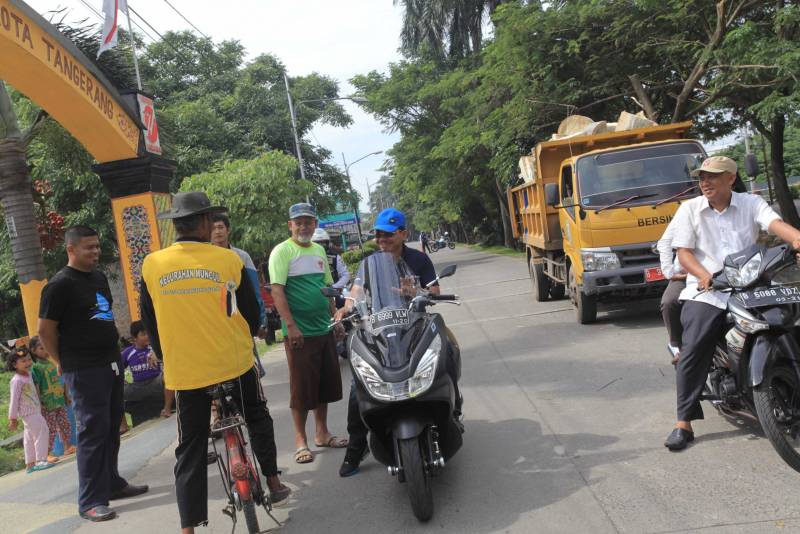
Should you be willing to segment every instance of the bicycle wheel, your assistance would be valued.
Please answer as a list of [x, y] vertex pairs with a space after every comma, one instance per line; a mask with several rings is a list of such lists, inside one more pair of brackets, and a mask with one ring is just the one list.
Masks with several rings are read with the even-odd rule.
[[245, 520], [247, 527], [249, 533], [256, 533], [260, 532], [258, 520], [256, 513], [256, 508], [255, 503], [251, 497], [249, 500], [242, 502], [242, 509], [244, 514]]

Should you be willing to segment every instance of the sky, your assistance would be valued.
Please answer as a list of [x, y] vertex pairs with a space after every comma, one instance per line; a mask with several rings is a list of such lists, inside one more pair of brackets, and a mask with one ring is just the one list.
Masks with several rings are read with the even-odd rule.
[[[402, 12], [391, 0], [229, 0], [225, 2], [205, 0], [128, 0], [129, 5], [140, 14], [159, 32], [187, 30], [196, 31], [167, 4], [172, 4], [203, 33], [216, 41], [238, 39], [246, 49], [249, 59], [266, 52], [273, 54], [285, 64], [291, 77], [316, 72], [329, 76], [340, 83], [340, 96], [352, 95], [354, 89], [347, 81], [355, 75], [375, 70], [386, 71], [389, 64], [401, 59], [398, 51]], [[333, 163], [342, 168], [342, 152], [350, 163], [371, 152], [388, 150], [399, 138], [399, 134], [387, 134], [379, 123], [353, 103], [343, 100], [342, 104], [354, 120], [349, 129], [317, 125], [306, 141], [328, 148], [333, 153]], [[381, 175], [379, 169], [386, 156], [369, 156], [349, 169], [353, 185], [362, 197], [361, 209], [367, 211], [367, 181], [373, 187]], [[79, 0], [24, 0], [47, 19], [47, 11], [64, 7], [68, 8], [67, 24], [85, 19], [100, 25], [100, 20]], [[103, 0], [83, 0], [100, 12]], [[157, 38], [136, 16], [131, 17]]]

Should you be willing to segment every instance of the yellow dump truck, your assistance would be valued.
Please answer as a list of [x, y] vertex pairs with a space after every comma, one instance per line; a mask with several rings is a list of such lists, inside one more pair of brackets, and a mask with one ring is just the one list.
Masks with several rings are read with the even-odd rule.
[[691, 126], [691, 121], [547, 141], [537, 144], [532, 154], [520, 161], [520, 169], [529, 168], [526, 183], [508, 190], [508, 201], [514, 236], [525, 244], [534, 297], [538, 301], [563, 298], [566, 292], [575, 306], [578, 323], [585, 324], [596, 320], [598, 303], [645, 299], [659, 296], [667, 283], [660, 271], [658, 255], [655, 246], [682, 201], [697, 195], [696, 183], [689, 173], [701, 163], [706, 154], [700, 142], [682, 138]]

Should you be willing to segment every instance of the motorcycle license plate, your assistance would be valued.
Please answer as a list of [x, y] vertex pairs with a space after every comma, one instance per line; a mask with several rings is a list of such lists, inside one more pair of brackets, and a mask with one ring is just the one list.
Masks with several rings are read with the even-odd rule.
[[790, 303], [800, 303], [800, 286], [775, 286], [773, 287], [759, 288], [742, 292], [737, 295], [746, 308], [755, 308]]
[[649, 282], [653, 282], [662, 280], [666, 280], [660, 268], [655, 267], [653, 268], [649, 268], [645, 269], [645, 281], [649, 283]]

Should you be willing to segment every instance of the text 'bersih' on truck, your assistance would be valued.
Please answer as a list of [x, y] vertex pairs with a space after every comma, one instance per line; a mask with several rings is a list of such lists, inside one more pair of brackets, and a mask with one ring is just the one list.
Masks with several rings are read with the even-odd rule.
[[668, 284], [661, 273], [656, 245], [681, 202], [697, 195], [696, 181], [689, 175], [705, 158], [704, 149], [698, 141], [683, 138], [692, 122], [658, 125], [641, 117], [623, 112], [617, 123], [593, 122], [587, 117], [573, 116], [565, 120], [551, 140], [537, 144], [531, 155], [522, 157], [519, 164], [525, 183], [508, 190], [509, 209], [514, 236], [525, 245], [535, 300], [560, 299], [567, 293], [575, 307], [578, 322], [584, 324], [596, 321], [598, 303], [612, 303], [658, 297]]

